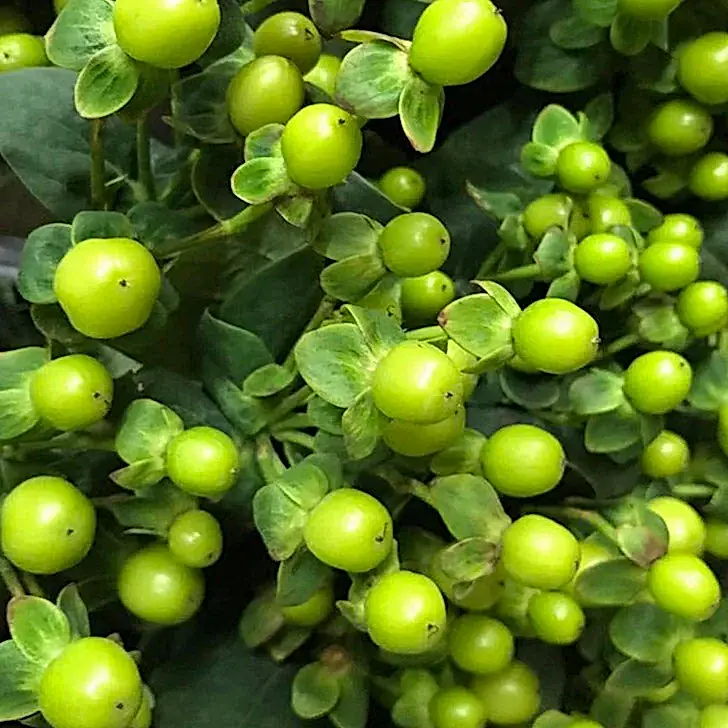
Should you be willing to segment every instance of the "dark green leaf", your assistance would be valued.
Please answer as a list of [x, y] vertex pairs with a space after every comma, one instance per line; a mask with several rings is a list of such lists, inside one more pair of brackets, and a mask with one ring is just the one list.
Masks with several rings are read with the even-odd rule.
[[337, 703], [341, 693], [339, 682], [327, 667], [317, 662], [305, 666], [299, 670], [294, 679], [292, 689], [291, 707], [296, 715], [305, 720], [310, 720], [322, 717], [330, 713]]
[[382, 223], [386, 223], [394, 217], [409, 210], [397, 205], [389, 198], [375, 185], [357, 172], [352, 172], [343, 183], [333, 188], [333, 205], [335, 213], [343, 211], [360, 213], [376, 219]]
[[309, 0], [309, 12], [317, 26], [327, 35], [332, 35], [356, 24], [363, 11], [365, 0]]
[[601, 27], [608, 28], [617, 14], [618, 0], [574, 0], [574, 6], [582, 18]]
[[47, 304], [56, 302], [56, 298], [53, 285], [56, 268], [65, 254], [72, 247], [71, 232], [71, 226], [63, 224], [50, 224], [35, 229], [28, 237], [23, 248], [20, 264], [20, 270], [18, 280], [18, 290], [23, 297], [32, 303]]
[[556, 298], [560, 298], [571, 301], [576, 301], [580, 290], [581, 281], [576, 271], [571, 270], [556, 278], [551, 282], [547, 291], [547, 297]]
[[635, 698], [622, 690], [602, 689], [592, 704], [590, 713], [590, 717], [611, 728], [626, 728], [635, 706]]
[[265, 203], [283, 195], [290, 191], [292, 183], [288, 176], [285, 163], [282, 158], [263, 157], [250, 160], [242, 165], [234, 172], [231, 180], [233, 192], [245, 202], [252, 205]]
[[290, 500], [305, 511], [310, 511], [316, 507], [332, 486], [328, 470], [332, 462], [338, 464], [336, 460], [330, 456], [319, 454], [315, 454], [298, 463], [284, 472], [272, 485], [280, 490]]
[[288, 196], [281, 198], [276, 201], [276, 210], [281, 217], [291, 225], [302, 229], [306, 227], [314, 210], [315, 202], [314, 198], [306, 194], [296, 194], [298, 195]]
[[584, 113], [587, 118], [590, 132], [589, 138], [596, 141], [601, 140], [610, 130], [614, 122], [614, 96], [610, 93], [603, 93], [591, 99], [584, 109]]
[[697, 367], [690, 394], [688, 396], [689, 403], [697, 409], [707, 411], [716, 411], [724, 402], [728, 401], [728, 359], [718, 351], [714, 351], [704, 360]]
[[663, 215], [660, 210], [645, 201], [633, 198], [629, 198], [624, 200], [630, 211], [633, 226], [641, 233], [647, 233], [653, 228], [661, 224], [663, 219]]
[[366, 728], [369, 708], [368, 680], [366, 675], [355, 667], [339, 680], [340, 690], [340, 697], [336, 705], [328, 716], [335, 728]]
[[436, 475], [442, 476], [463, 473], [477, 474], [480, 470], [480, 454], [486, 439], [480, 432], [470, 429], [466, 429], [460, 439], [452, 445], [436, 454], [430, 462], [430, 470]]
[[277, 633], [265, 646], [266, 651], [270, 656], [273, 661], [280, 664], [286, 660], [308, 640], [312, 633], [312, 629], [307, 627], [300, 627], [292, 625], [285, 625], [283, 629]]
[[344, 308], [353, 319], [361, 332], [367, 345], [377, 359], [381, 359], [394, 347], [405, 340], [405, 334], [397, 323], [383, 311], [374, 309], [366, 309], [359, 306], [353, 306], [349, 305]]
[[672, 678], [672, 672], [669, 666], [646, 665], [635, 660], [627, 660], [619, 665], [611, 674], [606, 683], [606, 689], [614, 691], [624, 691], [627, 695], [644, 696], [668, 684]]
[[629, 406], [623, 406], [618, 409], [589, 417], [585, 432], [585, 444], [588, 451], [594, 453], [611, 453], [620, 451], [639, 441], [641, 437], [641, 424], [640, 417]]
[[622, 389], [622, 377], [609, 371], [595, 368], [575, 379], [569, 388], [569, 399], [574, 412], [580, 415], [596, 415], [606, 413], [616, 409], [622, 405], [625, 401]]
[[267, 364], [252, 372], [246, 378], [243, 384], [243, 390], [245, 394], [255, 397], [268, 397], [277, 394], [291, 385], [295, 378], [295, 373], [290, 369], [274, 363]]
[[198, 200], [213, 217], [219, 221], [231, 218], [242, 211], [246, 207], [245, 203], [233, 193], [229, 183], [232, 175], [239, 165], [239, 161], [230, 146], [225, 145], [203, 146], [193, 164], [191, 181], [193, 190]]
[[12, 439], [31, 429], [38, 421], [38, 416], [32, 403], [29, 390], [30, 380], [34, 372], [48, 362], [48, 355], [45, 349], [37, 347], [28, 347], [13, 351], [0, 353], [0, 441]]
[[403, 672], [401, 679], [401, 683], [409, 687], [404, 693], [394, 704], [392, 711], [392, 718], [395, 724], [401, 728], [432, 728], [429, 711], [429, 705], [434, 695], [440, 688], [435, 678], [430, 671], [425, 669], [419, 670], [410, 669]]
[[676, 617], [667, 613], [650, 603], [638, 603], [621, 609], [611, 621], [609, 629], [610, 638], [617, 649], [632, 659], [645, 663], [660, 663], [669, 659], [677, 643], [683, 636], [685, 625]]
[[302, 337], [295, 350], [296, 361], [301, 375], [312, 389], [324, 400], [338, 407], [349, 408], [360, 395], [368, 389], [377, 361], [367, 346], [363, 336], [354, 324], [334, 324], [306, 334]]
[[342, 426], [341, 422], [343, 413], [342, 409], [330, 404], [317, 395], [308, 401], [307, 409], [307, 413], [313, 426], [330, 434], [337, 435], [342, 434]]
[[460, 474], [436, 478], [427, 492], [426, 500], [437, 510], [453, 536], [458, 539], [481, 537], [498, 544], [502, 533], [510, 523], [511, 519], [505, 514], [497, 494], [490, 484], [481, 477], [467, 474]]
[[539, 266], [543, 275], [548, 278], [557, 278], [568, 270], [571, 242], [569, 237], [563, 230], [551, 229], [546, 232], [539, 244], [534, 254], [534, 260]]
[[253, 31], [245, 22], [245, 17], [237, 0], [217, 0], [221, 13], [219, 29], [212, 43], [197, 62], [200, 66], [207, 66], [214, 62], [235, 52], [242, 46], [248, 49], [252, 49]]
[[549, 34], [551, 41], [556, 45], [565, 50], [576, 50], [589, 48], [598, 44], [604, 40], [606, 36], [604, 29], [585, 20], [580, 15], [574, 15], [557, 21], [550, 27]]
[[369, 391], [364, 391], [357, 398], [352, 405], [347, 408], [342, 417], [342, 430], [347, 450], [353, 460], [361, 460], [372, 454], [378, 442], [381, 428], [382, 417], [376, 407]]
[[105, 48], [116, 44], [116, 37], [113, 25], [113, 3], [108, 0], [70, 0], [64, 8], [64, 12], [59, 14], [47, 35], [46, 48], [49, 58], [53, 64], [71, 70], [80, 71], [92, 57]]
[[240, 434], [251, 436], [257, 434], [267, 423], [267, 410], [264, 404], [258, 399], [244, 394], [240, 386], [224, 375], [220, 368], [213, 361], [204, 361], [203, 366], [203, 379], [205, 387], [217, 404], [224, 415], [234, 426]]
[[25, 657], [12, 640], [8, 640], [0, 643], [0, 721], [8, 721], [19, 720], [35, 713], [39, 709], [38, 698], [38, 690], [44, 666], [40, 664], [32, 662]]
[[444, 92], [442, 88], [427, 83], [418, 76], [413, 76], [405, 86], [399, 99], [399, 112], [402, 128], [410, 143], [417, 152], [428, 153], [434, 148], [441, 119], [444, 102]]
[[528, 409], [542, 409], [553, 406], [560, 396], [559, 385], [556, 378], [544, 376], [523, 375], [509, 367], [503, 367], [499, 372], [499, 381], [505, 395], [515, 403]]
[[88, 119], [97, 119], [112, 115], [128, 103], [134, 95], [139, 84], [140, 74], [138, 67], [132, 59], [128, 57], [118, 45], [114, 44], [99, 51], [87, 62], [77, 79], [74, 91], [74, 99], [77, 111], [81, 117]]
[[180, 490], [166, 480], [146, 490], [144, 493], [109, 502], [109, 507], [119, 524], [130, 529], [140, 529], [164, 535], [173, 521], [181, 514], [196, 507], [196, 499]]
[[532, 728], [566, 728], [573, 723], [573, 718], [557, 710], [548, 710], [537, 717], [533, 724]]
[[[74, 244], [93, 238], [135, 238], [134, 228], [126, 215], [118, 212], [103, 211], [82, 211], [74, 217], [71, 227], [71, 237]], [[47, 226], [51, 227], [62, 227], [60, 226]]]
[[466, 185], [466, 190], [468, 194], [479, 207], [497, 220], [503, 220], [512, 215], [516, 215], [521, 212], [523, 208], [523, 204], [519, 196], [511, 192], [494, 192], [477, 187], [469, 182]]
[[693, 703], [682, 703], [680, 704], [670, 704], [653, 707], [645, 712], [642, 719], [642, 728], [698, 728], [701, 724], [699, 709]]
[[620, 558], [599, 563], [584, 570], [577, 578], [576, 589], [577, 594], [586, 601], [595, 605], [608, 606], [618, 606], [629, 605], [640, 593], [644, 587], [646, 572], [626, 558]]
[[16, 646], [28, 660], [45, 666], [61, 653], [71, 640], [71, 629], [69, 621], [61, 609], [48, 600], [35, 596], [24, 596], [12, 598], [7, 607], [7, 621], [11, 636]]
[[407, 54], [390, 44], [383, 42], [373, 42], [359, 45], [348, 53], [344, 58], [336, 80], [336, 100], [339, 105], [357, 115], [367, 119], [381, 119], [396, 116], [398, 112], [400, 96], [412, 77], [408, 63]]
[[358, 301], [385, 275], [386, 269], [378, 252], [368, 254], [352, 256], [334, 263], [326, 267], [321, 274], [321, 286], [328, 295], [343, 301]]
[[118, 454], [127, 464], [153, 457], [163, 457], [170, 440], [183, 431], [184, 424], [181, 418], [169, 408], [151, 399], [138, 399], [131, 403], [126, 410], [120, 427], [116, 436], [115, 446]]
[[311, 598], [316, 592], [327, 584], [331, 578], [331, 569], [316, 558], [304, 547], [297, 550], [291, 557], [281, 562], [278, 570], [276, 600], [280, 606], [293, 606], [302, 604]]
[[56, 603], [65, 615], [69, 623], [71, 630], [71, 637], [73, 640], [90, 636], [91, 632], [88, 613], [87, 609], [80, 595], [76, 584], [71, 583], [64, 587], [58, 595]]
[[263, 486], [255, 495], [253, 501], [253, 509], [255, 524], [265, 544], [272, 559], [276, 561], [283, 561], [291, 557], [299, 547], [302, 541], [304, 528], [307, 518], [307, 512], [289, 498], [283, 490], [275, 484]]
[[650, 41], [653, 29], [651, 22], [625, 15], [619, 13], [611, 24], [609, 37], [611, 44], [616, 51], [624, 55], [631, 56], [639, 54], [646, 48]]
[[341, 212], [326, 218], [313, 244], [315, 249], [323, 255], [333, 260], [338, 261], [351, 257], [377, 253], [377, 243], [382, 227], [378, 222], [364, 215], [351, 212]]

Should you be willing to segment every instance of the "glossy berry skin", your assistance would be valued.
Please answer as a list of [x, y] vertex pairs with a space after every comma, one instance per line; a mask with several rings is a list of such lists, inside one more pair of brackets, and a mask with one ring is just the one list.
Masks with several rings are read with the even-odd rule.
[[410, 66], [429, 83], [442, 86], [453, 86], [467, 84], [477, 79], [489, 70], [501, 55], [507, 38], [507, 25], [499, 10], [488, 0], [440, 0], [426, 7], [415, 27], [409, 57]]
[[515, 659], [502, 671], [494, 675], [480, 676], [474, 677], [470, 686], [472, 690], [483, 702], [487, 707], [488, 719], [497, 725], [509, 726], [528, 723], [538, 711], [541, 703], [538, 677], [528, 666]]
[[728, 724], [728, 705], [721, 705], [717, 704], [707, 706], [701, 711], [700, 728], [725, 728]]
[[541, 428], [526, 424], [514, 424], [499, 429], [485, 442], [481, 454], [481, 463], [485, 477], [500, 493], [511, 497], [524, 498], [536, 496], [548, 492], [558, 485], [563, 475], [566, 462], [565, 453], [560, 443], [552, 434]]
[[167, 541], [170, 551], [181, 563], [194, 568], [206, 568], [215, 563], [221, 557], [223, 546], [223, 533], [219, 522], [214, 516], [206, 511], [193, 509], [180, 514], [172, 523], [167, 534]]
[[723, 704], [728, 700], [728, 645], [716, 638], [694, 638], [678, 644], [673, 654], [673, 664], [675, 675], [681, 689], [702, 705]]
[[405, 321], [409, 324], [423, 324], [434, 322], [441, 311], [454, 300], [456, 291], [454, 281], [444, 272], [437, 270], [418, 277], [401, 279], [401, 307]]
[[304, 539], [309, 550], [321, 561], [331, 567], [354, 573], [363, 573], [375, 568], [386, 558], [392, 548], [393, 532], [392, 518], [387, 509], [375, 498], [367, 493], [351, 488], [343, 488], [331, 492], [325, 496], [309, 515], [304, 531]]
[[167, 475], [179, 488], [192, 495], [214, 499], [218, 499], [225, 495], [235, 483], [238, 474], [239, 456], [235, 443], [228, 435], [214, 428], [203, 426], [197, 426], [189, 429], [174, 437], [167, 447], [166, 455]]
[[677, 475], [682, 472], [688, 467], [690, 460], [690, 451], [687, 442], [680, 435], [668, 430], [662, 430], [644, 449], [641, 459], [642, 472], [650, 478], [667, 478]]
[[68, 481], [54, 476], [37, 476], [24, 481], [13, 489], [3, 501], [0, 513], [0, 536], [3, 555], [19, 569], [35, 574], [54, 574], [76, 565], [87, 555], [93, 543], [96, 529], [96, 512], [92, 503], [84, 494]]
[[53, 287], [59, 303], [75, 329], [89, 338], [104, 339], [115, 338], [139, 329], [149, 318], [161, 287], [161, 275], [155, 259], [145, 246], [129, 238], [88, 239], [75, 245], [62, 259], [55, 272]]
[[253, 39], [253, 50], [257, 56], [281, 56], [294, 62], [303, 75], [314, 68], [321, 54], [322, 43], [320, 33], [311, 19], [298, 12], [284, 11], [268, 17], [256, 29]]
[[451, 242], [449, 233], [443, 224], [435, 217], [426, 213], [415, 212], [400, 215], [392, 219], [381, 232], [379, 239], [379, 247], [386, 267], [395, 274], [404, 278], [422, 276], [432, 272], [441, 267], [449, 255]]
[[698, 197], [707, 201], [716, 202], [728, 199], [728, 155], [721, 152], [710, 152], [697, 161], [690, 174], [689, 187], [692, 193]]
[[696, 555], [701, 555], [704, 549], [706, 536], [706, 526], [700, 514], [689, 504], [677, 498], [666, 496], [653, 499], [648, 503], [649, 509], [660, 516], [665, 523], [669, 534], [668, 553], [684, 553]]
[[380, 190], [398, 205], [411, 209], [417, 207], [423, 200], [426, 190], [426, 183], [424, 177], [417, 171], [409, 167], [395, 167], [386, 171], [379, 181], [378, 186]]
[[142, 683], [138, 669], [132, 657], [120, 646], [111, 640], [98, 637], [86, 637], [71, 643], [48, 666], [40, 677], [39, 702], [41, 714], [53, 728], [127, 728], [140, 708], [143, 695]]
[[329, 188], [341, 183], [355, 168], [361, 154], [363, 142], [361, 130], [357, 119], [342, 109], [329, 104], [314, 104], [305, 107], [292, 117], [285, 127], [281, 139], [281, 150], [290, 178], [301, 187], [315, 190]]
[[293, 62], [280, 56], [263, 56], [243, 66], [233, 78], [228, 88], [226, 98], [228, 113], [231, 123], [239, 134], [245, 136], [265, 125], [274, 123], [285, 124], [303, 105], [305, 94], [304, 83], [300, 72]]
[[696, 152], [706, 146], [712, 135], [714, 126], [712, 114], [701, 105], [691, 100], [674, 99], [666, 102], [656, 109], [649, 120], [647, 128], [647, 135], [651, 143], [663, 154], [667, 156], [683, 156]]
[[621, 199], [602, 194], [595, 193], [589, 196], [586, 207], [592, 233], [608, 233], [613, 228], [619, 226], [629, 227], [632, 223], [631, 213], [628, 206]]
[[408, 571], [397, 571], [382, 576], [367, 594], [365, 604], [365, 616], [368, 633], [373, 642], [382, 649], [395, 654], [421, 654], [435, 646], [443, 637], [446, 625], [446, 606], [442, 594], [433, 581], [424, 575]]
[[460, 407], [453, 415], [433, 424], [419, 424], [398, 420], [391, 420], [384, 428], [382, 432], [382, 438], [387, 446], [394, 452], [409, 457], [421, 457], [439, 452], [454, 443], [462, 434], [465, 428], [465, 407]]
[[669, 292], [676, 291], [690, 284], [698, 278], [700, 271], [700, 258], [697, 250], [677, 243], [659, 242], [647, 247], [639, 256], [639, 269], [642, 280], [651, 286], [655, 292]]
[[285, 620], [290, 624], [302, 627], [315, 627], [326, 620], [332, 612], [334, 605], [334, 592], [331, 584], [327, 584], [319, 589], [308, 599], [299, 605], [287, 606], [280, 608]]
[[31, 399], [34, 407], [42, 420], [59, 430], [66, 431], [83, 429], [101, 420], [107, 413], [111, 406], [113, 395], [113, 380], [105, 367], [95, 359], [86, 355], [73, 354], [50, 361], [35, 373], [30, 384]]
[[728, 103], [728, 32], [709, 32], [689, 42], [678, 54], [678, 80], [685, 90], [700, 102], [710, 105]]
[[628, 273], [632, 266], [632, 251], [630, 245], [620, 236], [609, 233], [595, 233], [583, 239], [577, 246], [574, 252], [574, 263], [575, 269], [581, 279], [597, 285], [611, 285], [622, 279]]
[[333, 97], [335, 93], [336, 81], [341, 64], [341, 60], [336, 56], [324, 52], [319, 58], [316, 64], [304, 77], [304, 81], [326, 93], [329, 97]]
[[199, 609], [204, 598], [205, 588], [204, 578], [201, 571], [185, 565], [177, 560], [165, 544], [154, 544], [141, 549], [129, 557], [124, 563], [118, 576], [117, 585], [120, 600], [126, 609], [141, 620], [154, 624], [169, 626], [177, 625], [189, 620]]
[[637, 19], [648, 21], [658, 21], [664, 19], [676, 9], [681, 4], [682, 0], [619, 0], [619, 12]]
[[462, 670], [475, 674], [493, 674], [501, 671], [512, 661], [515, 645], [513, 634], [502, 622], [484, 615], [467, 614], [459, 617], [450, 624], [448, 632], [449, 654], [454, 663]]
[[572, 644], [578, 640], [582, 633], [586, 623], [586, 619], [583, 610], [577, 601], [567, 594], [559, 592], [540, 592], [531, 598], [528, 605], [528, 615], [529, 621], [537, 637], [546, 643], [558, 645], [565, 645]]
[[665, 215], [661, 224], [651, 230], [648, 235], [647, 240], [648, 245], [658, 242], [672, 242], [699, 249], [702, 245], [704, 238], [704, 232], [700, 221], [691, 215], [679, 213]]
[[513, 343], [516, 354], [528, 365], [542, 372], [554, 374], [564, 374], [578, 370], [590, 363], [597, 354], [599, 342], [599, 330], [596, 321], [585, 311], [569, 301], [553, 298], [539, 299], [525, 308], [517, 318], [513, 326]]
[[[676, 408], [688, 395], [692, 382], [692, 369], [687, 360], [679, 354], [669, 351], [651, 351], [634, 359], [624, 374], [623, 390], [630, 402], [639, 412], [655, 415], [665, 414]], [[660, 382], [660, 387], [654, 387], [654, 382]]]
[[569, 724], [568, 728], [604, 728], [603, 724], [586, 718], [580, 718]]
[[567, 229], [573, 206], [572, 200], [565, 194], [552, 193], [544, 195], [529, 203], [523, 213], [522, 221], [526, 231], [532, 240], [540, 240], [550, 228], [556, 228]]
[[680, 292], [676, 302], [676, 311], [681, 322], [697, 337], [709, 336], [722, 330], [728, 322], [728, 289], [720, 283], [713, 281], [701, 280], [690, 284]]
[[580, 561], [580, 544], [570, 531], [560, 524], [543, 516], [531, 514], [518, 518], [507, 529], [502, 537], [501, 550], [501, 562], [505, 571], [511, 578], [525, 586], [545, 590], [559, 589], [568, 583], [574, 576]]
[[117, 42], [124, 52], [136, 60], [161, 68], [174, 69], [189, 65], [199, 59], [211, 44], [219, 28], [221, 15], [217, 0], [115, 0], [113, 18]]
[[377, 365], [372, 382], [372, 394], [376, 407], [388, 417], [418, 424], [433, 424], [454, 415], [462, 405], [462, 383], [459, 371], [451, 359], [438, 348], [428, 343], [408, 341], [395, 346]]
[[50, 65], [45, 50], [44, 38], [26, 33], [12, 33], [7, 35], [0, 35], [0, 73], [26, 68]]
[[471, 691], [464, 687], [455, 685], [450, 687], [441, 688], [432, 698], [429, 705], [429, 716], [433, 728], [482, 728], [486, 725], [487, 711], [481, 700]]
[[677, 553], [664, 556], [652, 564], [648, 573], [647, 587], [656, 604], [665, 611], [696, 622], [704, 621], [713, 615], [719, 604], [721, 596], [721, 589], [716, 577], [704, 561], [692, 554]]
[[714, 518], [708, 518], [706, 522], [706, 533], [705, 550], [710, 554], [721, 559], [728, 559], [728, 523]]
[[611, 172], [611, 160], [602, 146], [593, 142], [579, 141], [570, 143], [560, 151], [557, 163], [556, 173], [560, 184], [565, 190], [575, 193], [588, 193], [606, 182]]

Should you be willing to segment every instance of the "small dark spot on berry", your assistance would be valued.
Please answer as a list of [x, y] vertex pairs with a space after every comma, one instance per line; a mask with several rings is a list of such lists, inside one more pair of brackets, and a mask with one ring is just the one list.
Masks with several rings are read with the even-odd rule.
[[93, 399], [95, 399], [97, 400], [101, 398], [102, 396], [103, 395], [99, 392], [97, 391], [93, 393]]
[[441, 287], [441, 291], [445, 292], [447, 289], [447, 285], [443, 284]]
[[440, 628], [435, 624], [431, 623], [428, 623], [426, 627], [429, 636], [432, 636], [438, 633]]
[[454, 395], [452, 392], [447, 392], [445, 395], [445, 399], [448, 400], [452, 399]]
[[443, 245], [447, 245], [447, 239], [443, 238], [440, 239], [440, 244]]
[[125, 706], [124, 705], [122, 702], [118, 702], [115, 706], [117, 710], [123, 710]]
[[128, 286], [129, 284], [127, 280], [126, 279], [122, 279], [119, 281], [119, 285], [123, 288], [129, 287]]
[[346, 124], [346, 120], [343, 118], [339, 118], [337, 123], [338, 123], [339, 126], [342, 126]]
[[72, 528], [68, 528], [66, 531], [66, 535], [69, 536], [73, 535], [75, 532], [76, 531]]
[[314, 36], [312, 32], [309, 28], [304, 29], [304, 34], [307, 40], [311, 40]]

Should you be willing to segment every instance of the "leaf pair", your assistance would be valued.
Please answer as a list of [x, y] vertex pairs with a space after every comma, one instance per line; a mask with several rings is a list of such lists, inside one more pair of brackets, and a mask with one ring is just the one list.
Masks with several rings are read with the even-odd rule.
[[38, 424], [39, 418], [32, 401], [30, 387], [33, 374], [48, 362], [48, 351], [39, 347], [27, 347], [12, 351], [0, 353], [0, 442], [12, 440], [29, 431]]

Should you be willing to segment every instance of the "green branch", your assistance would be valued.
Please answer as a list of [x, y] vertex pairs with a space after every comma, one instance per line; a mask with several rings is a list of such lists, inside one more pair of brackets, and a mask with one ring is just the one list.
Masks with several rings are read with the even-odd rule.
[[23, 586], [19, 579], [15, 570], [8, 560], [1, 556], [0, 557], [0, 576], [12, 597], [18, 597], [25, 596], [25, 591]]
[[92, 119], [90, 125], [91, 170], [91, 196], [93, 207], [98, 210], [106, 210], [105, 176], [105, 163], [103, 145], [103, 119]]

